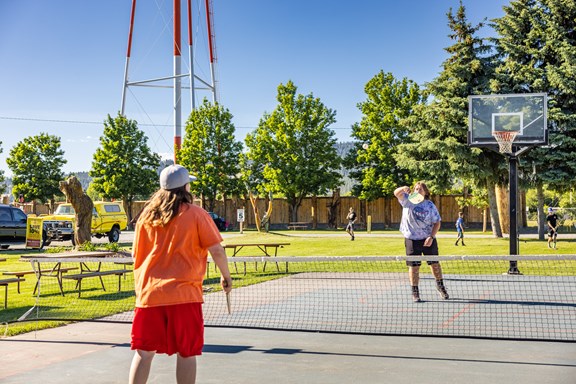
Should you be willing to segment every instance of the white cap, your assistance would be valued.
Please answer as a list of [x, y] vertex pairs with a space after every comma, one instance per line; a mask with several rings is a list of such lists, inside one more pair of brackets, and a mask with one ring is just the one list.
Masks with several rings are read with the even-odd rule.
[[190, 176], [186, 168], [179, 165], [170, 165], [162, 170], [160, 177], [160, 187], [163, 189], [170, 190], [182, 187], [191, 182], [192, 181], [196, 180], [196, 177]]

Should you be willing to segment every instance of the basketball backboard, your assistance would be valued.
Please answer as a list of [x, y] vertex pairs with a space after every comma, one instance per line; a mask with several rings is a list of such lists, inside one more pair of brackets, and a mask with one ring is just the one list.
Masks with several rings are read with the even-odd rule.
[[548, 144], [547, 123], [547, 95], [543, 93], [528, 94], [479, 95], [469, 97], [469, 121], [468, 144], [472, 146], [480, 146], [492, 148], [498, 145], [497, 138], [501, 132], [515, 132], [515, 136], [512, 144], [516, 147], [526, 147]]

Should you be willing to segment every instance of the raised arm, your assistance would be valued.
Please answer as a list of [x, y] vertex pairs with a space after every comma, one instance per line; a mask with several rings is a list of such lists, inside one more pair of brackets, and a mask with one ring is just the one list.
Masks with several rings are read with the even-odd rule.
[[403, 200], [404, 194], [407, 193], [409, 194], [410, 192], [410, 188], [407, 186], [400, 186], [402, 187], [398, 187], [394, 192], [394, 194], [399, 200]]

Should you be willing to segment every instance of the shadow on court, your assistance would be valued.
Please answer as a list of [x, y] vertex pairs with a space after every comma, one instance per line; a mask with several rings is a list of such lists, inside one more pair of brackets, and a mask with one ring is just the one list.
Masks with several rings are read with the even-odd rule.
[[[199, 358], [198, 383], [299, 383], [443, 383], [491, 384], [506, 383], [558, 383], [573, 384], [576, 376], [576, 343], [517, 341], [423, 337], [379, 336], [273, 331], [225, 328], [207, 328], [204, 354]], [[129, 348], [130, 324], [92, 323], [78, 323], [54, 329], [49, 329], [0, 340], [0, 382], [5, 384], [24, 383], [126, 383], [133, 352]], [[150, 383], [174, 383], [175, 358], [158, 354], [153, 364]]]

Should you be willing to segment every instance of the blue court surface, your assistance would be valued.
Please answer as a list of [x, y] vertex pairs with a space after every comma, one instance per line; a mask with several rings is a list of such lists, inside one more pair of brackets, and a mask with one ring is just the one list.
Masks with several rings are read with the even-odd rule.
[[[207, 328], [204, 352], [198, 361], [198, 383], [329, 383], [333, 384], [346, 383], [428, 383], [503, 384], [515, 383], [532, 384], [555, 383], [574, 384], [576, 380], [576, 343], [471, 339], [427, 337], [354, 335], [304, 332], [292, 332], [229, 328]], [[26, 383], [126, 383], [133, 353], [129, 348], [130, 324], [99, 323], [78, 323], [58, 328], [40, 331], [0, 340], [0, 384]], [[153, 364], [149, 383], [175, 383], [175, 356], [157, 355]]]

